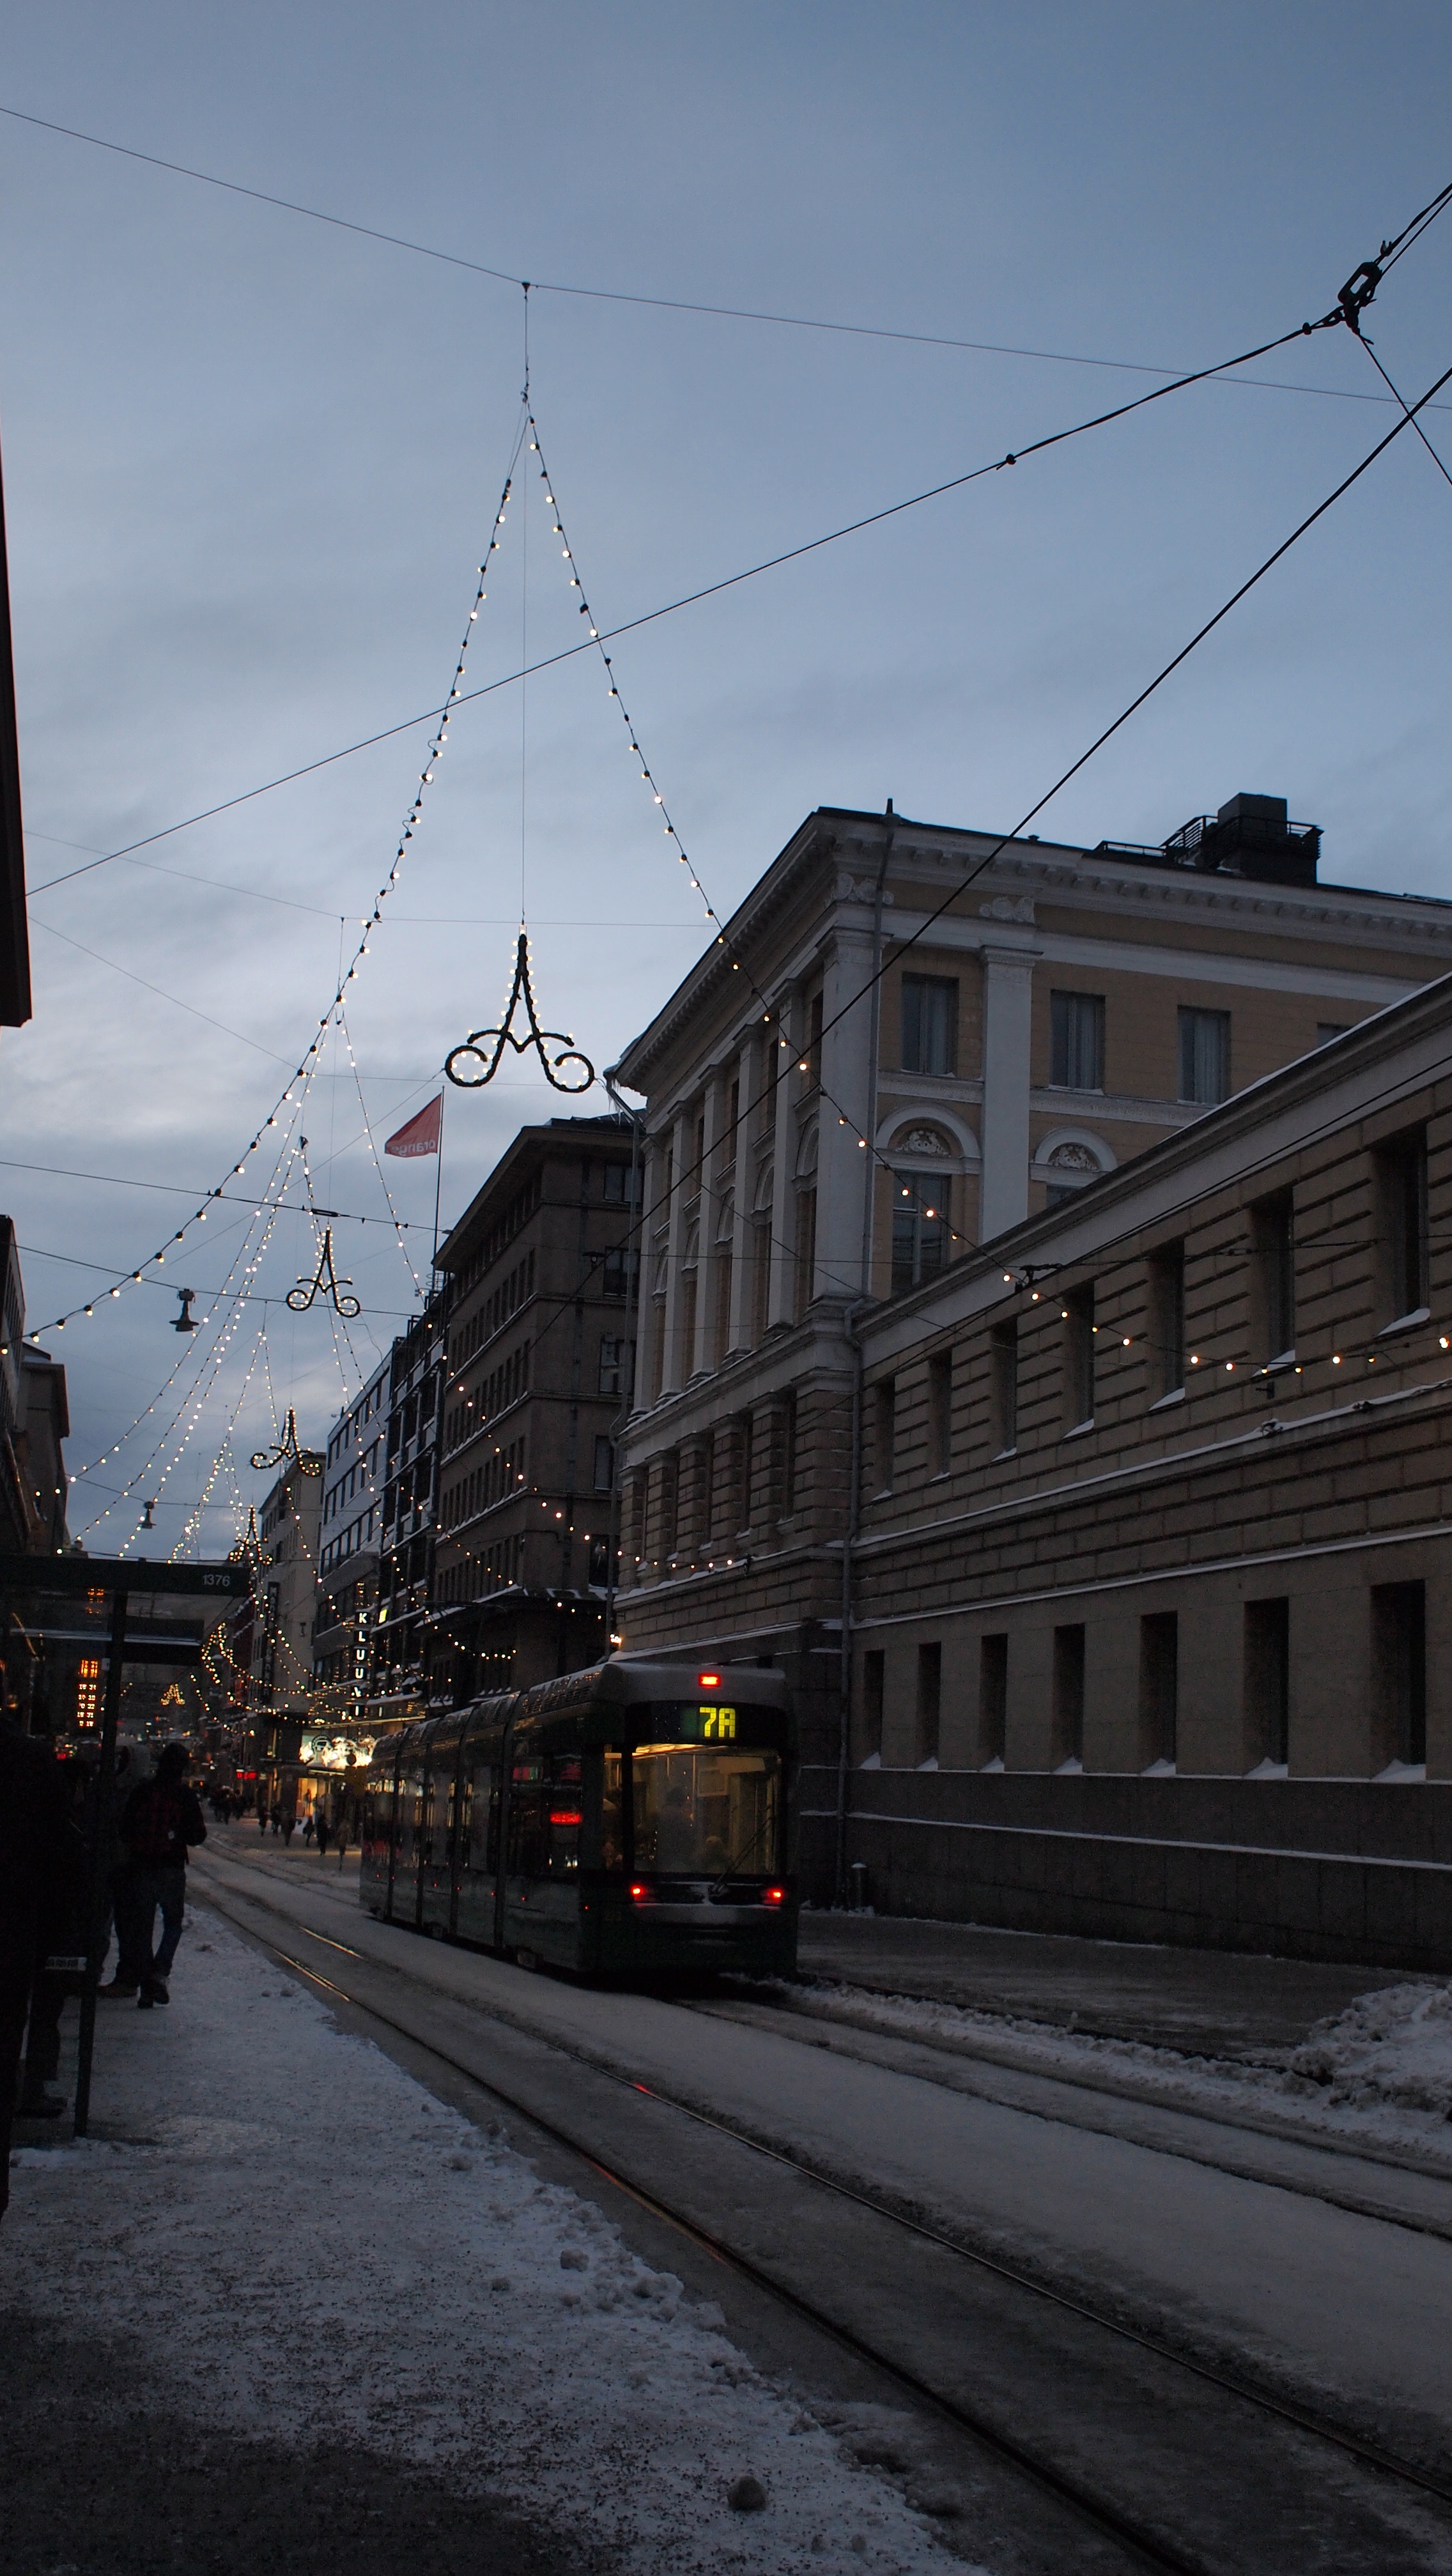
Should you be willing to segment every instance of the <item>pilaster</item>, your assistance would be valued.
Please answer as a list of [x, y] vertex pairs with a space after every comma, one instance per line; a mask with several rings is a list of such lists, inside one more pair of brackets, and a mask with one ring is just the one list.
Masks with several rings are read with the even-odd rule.
[[1032, 1002], [1032, 975], [1038, 951], [1032, 948], [985, 946], [982, 952], [984, 983], [984, 1049], [980, 1239], [986, 1241], [1025, 1218], [1028, 1208]]

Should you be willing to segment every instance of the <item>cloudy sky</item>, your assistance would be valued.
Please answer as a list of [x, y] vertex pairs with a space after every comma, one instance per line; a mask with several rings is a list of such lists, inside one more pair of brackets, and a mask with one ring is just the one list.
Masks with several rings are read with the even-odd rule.
[[[347, 1010], [322, 1059], [302, 1112], [318, 1199], [370, 1221], [339, 1227], [339, 1256], [365, 1306], [347, 1344], [275, 1302], [309, 1259], [298, 1172], [260, 1259], [246, 1206], [218, 1207], [152, 1285], [106, 1298], [243, 1155], [308, 1043], [392, 857], [455, 657], [518, 425], [527, 276], [532, 393], [555, 494], [599, 624], [612, 627], [1126, 397], [1296, 326], [1448, 179], [1449, 46], [1442, 2], [961, 5], [473, 6], [439, 17], [367, 0], [116, 9], [58, 0], [10, 20], [0, 117], [0, 398], [37, 995], [33, 1024], [0, 1040], [7, 1166], [33, 1324], [105, 1300], [47, 1344], [67, 1361], [76, 1469], [142, 1426], [73, 1499], [73, 1525], [116, 1547], [160, 1484], [158, 1540], [170, 1547], [205, 1488], [209, 1552], [263, 1480], [212, 1469], [229, 1413], [243, 1457], [268, 1428], [266, 1380], [316, 1437], [414, 1300], [363, 1129], [380, 1139], [433, 1094], [443, 1052], [502, 1003], [523, 884], [543, 1014], [606, 1064], [698, 955], [703, 920], [590, 657], [464, 706]], [[1396, 417], [1365, 353], [1339, 331], [1163, 404], [622, 638], [615, 676], [704, 886], [725, 914], [811, 808], [824, 802], [1004, 829]], [[1325, 876], [1446, 896], [1446, 622], [1452, 491], [1409, 434], [1046, 813], [1046, 834], [1156, 840], [1241, 787], [1276, 793], [1325, 830]], [[520, 479], [469, 655], [471, 687], [577, 643], [581, 624], [539, 483]], [[1388, 279], [1372, 322], [1379, 357], [1410, 396], [1452, 363], [1452, 213]], [[519, 1076], [448, 1102], [443, 1214], [457, 1213], [521, 1120], [563, 1105]], [[37, 118], [450, 254], [431, 258], [68, 138]], [[387, 1165], [416, 1269], [427, 1266], [434, 1165]], [[191, 1344], [166, 1329], [180, 1280], [212, 1319]], [[267, 794], [246, 792], [380, 732], [389, 737]], [[277, 1135], [237, 1184], [261, 1193]], [[848, 329], [709, 315], [706, 304]], [[1452, 457], [1452, 408], [1426, 422]]]

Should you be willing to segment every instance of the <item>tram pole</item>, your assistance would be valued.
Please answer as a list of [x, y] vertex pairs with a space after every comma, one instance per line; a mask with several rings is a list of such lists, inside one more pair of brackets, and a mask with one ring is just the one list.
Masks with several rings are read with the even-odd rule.
[[106, 1866], [110, 1840], [108, 1830], [114, 1787], [129, 1592], [120, 1588], [113, 1596], [99, 1769], [97, 1775], [90, 1860], [87, 1921], [87, 1961], [81, 2001], [73, 2134], [83, 2138], [88, 2132], [97, 1996], [102, 1958]]

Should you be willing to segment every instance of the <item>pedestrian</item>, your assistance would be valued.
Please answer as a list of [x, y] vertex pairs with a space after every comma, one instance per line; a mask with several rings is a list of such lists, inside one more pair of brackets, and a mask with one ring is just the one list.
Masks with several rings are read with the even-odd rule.
[[296, 1822], [296, 1814], [290, 1811], [284, 1814], [282, 1822], [282, 1837], [285, 1847], [289, 1847]]
[[348, 1842], [348, 1830], [346, 1810], [339, 1815], [335, 1830], [340, 1872]]
[[7, 2205], [10, 2150], [21, 2045], [39, 1961], [50, 1946], [49, 1915], [58, 1893], [69, 1885], [73, 1873], [66, 1791], [61, 1771], [46, 1748], [20, 1731], [7, 1717], [0, 1717], [0, 2215]]
[[[121, 1816], [120, 1833], [126, 1858], [117, 1888], [117, 1923], [120, 1952], [116, 1976], [101, 1992], [119, 2000], [134, 1996], [142, 2007], [169, 2002], [168, 1976], [180, 1939], [184, 1920], [186, 1851], [206, 1841], [206, 1826], [197, 1797], [186, 1781], [187, 1748], [173, 1742], [163, 1749], [153, 1778], [134, 1789]], [[162, 1917], [162, 1939], [153, 1951], [153, 1927], [158, 1906]]]
[[320, 1858], [325, 1858], [330, 1837], [330, 1827], [326, 1813], [319, 1813], [316, 1825], [316, 1833], [317, 1847]]
[[310, 1810], [304, 1819], [302, 1830], [304, 1845], [310, 1847], [314, 1832], [314, 1820]]
[[258, 1810], [258, 1822], [259, 1834], [265, 1838], [268, 1825], [268, 1811], [264, 1801], [259, 1797]]

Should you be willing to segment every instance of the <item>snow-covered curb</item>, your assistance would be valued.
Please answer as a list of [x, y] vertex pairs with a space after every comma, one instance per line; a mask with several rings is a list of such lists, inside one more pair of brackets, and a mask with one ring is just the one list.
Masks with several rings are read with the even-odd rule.
[[1410, 1983], [1368, 1993], [1341, 2014], [1316, 2024], [1304, 2045], [1269, 2062], [1257, 2064], [1195, 2055], [1146, 2043], [1072, 2032], [1026, 2018], [820, 1981], [772, 1982], [751, 1989], [809, 2018], [931, 2045], [954, 2054], [1107, 2085], [1122, 2084], [1137, 2096], [1230, 2117], [1259, 2113], [1376, 2149], [1413, 2150], [1452, 2166], [1452, 1988]]
[[[638, 2576], [780, 2576], [780, 2571], [945, 2570], [950, 2564], [929, 2523], [872, 2467], [871, 2410], [845, 2409], [832, 2430], [766, 2384], [727, 2336], [718, 2306], [691, 2303], [675, 2275], [650, 2271], [594, 2203], [538, 2178], [523, 2156], [431, 2096], [367, 2041], [337, 2031], [325, 2007], [198, 1908], [165, 2013], [107, 2012], [97, 2070], [96, 2117], [110, 2137], [16, 2152], [0, 2257], [8, 2296], [56, 2327], [120, 2337], [207, 2427], [302, 2445], [341, 2437], [445, 2470], [463, 2492], [493, 2491], [531, 2518], [614, 2549]], [[765, 2490], [764, 2507], [732, 2510], [728, 2494], [744, 2478]]]

